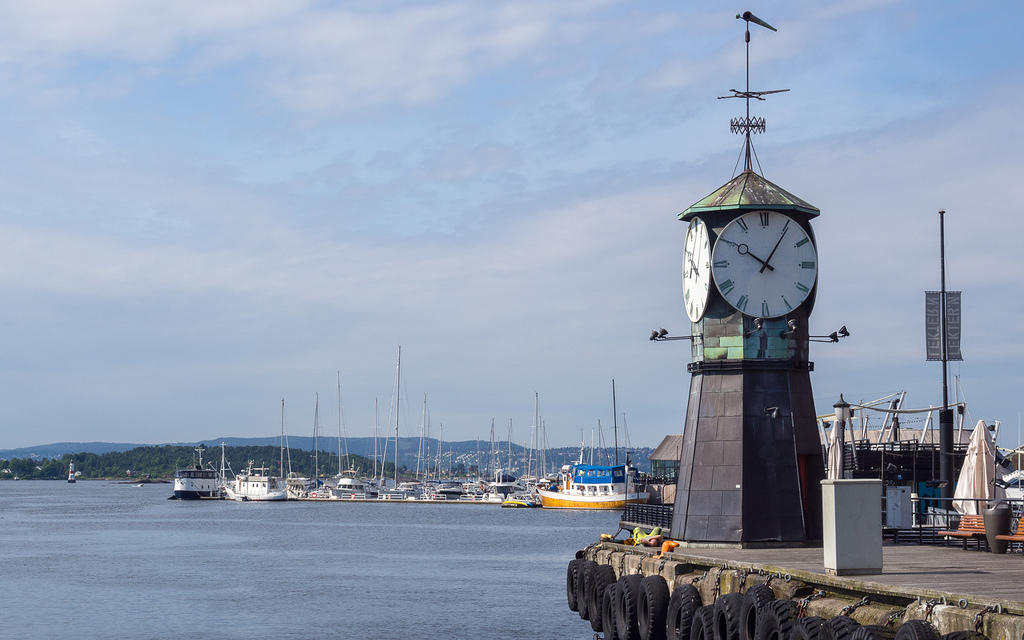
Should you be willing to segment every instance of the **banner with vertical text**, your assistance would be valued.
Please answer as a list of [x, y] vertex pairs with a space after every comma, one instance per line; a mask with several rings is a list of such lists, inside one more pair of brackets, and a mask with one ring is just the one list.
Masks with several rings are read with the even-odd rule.
[[[929, 291], [925, 295], [926, 361], [942, 361], [941, 292]], [[961, 291], [946, 291], [946, 339], [947, 361], [962, 361], [963, 357], [960, 349], [961, 327]]]

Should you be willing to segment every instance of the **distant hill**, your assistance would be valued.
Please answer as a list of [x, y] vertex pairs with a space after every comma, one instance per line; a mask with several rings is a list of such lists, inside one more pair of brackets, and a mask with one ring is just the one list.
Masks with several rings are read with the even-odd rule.
[[40, 459], [59, 458], [66, 454], [82, 452], [100, 454], [114, 452], [120, 452], [143, 446], [153, 446], [148, 444], [128, 443], [86, 442], [62, 442], [57, 443], [12, 449], [0, 450], [0, 459], [27, 458]]
[[[201, 443], [209, 448], [219, 447], [222, 442], [229, 447], [243, 447], [280, 446], [280, 437], [273, 436], [260, 438], [224, 437], [188, 443], [166, 443], [161, 445], [132, 443], [84, 442], [77, 443], [67, 442], [4, 450], [0, 450], [0, 459], [7, 460], [17, 458], [50, 459], [59, 458], [67, 454], [84, 453], [100, 454], [126, 451], [140, 447], [167, 446], [181, 446], [194, 447]], [[494, 462], [489, 457], [490, 442], [481, 439], [455, 442], [444, 441], [442, 450], [443, 465], [464, 463], [467, 467], [479, 465], [484, 468], [497, 467], [509, 467], [509, 445], [508, 441], [495, 443], [496, 454]], [[435, 466], [437, 459], [438, 439], [430, 438], [424, 440], [424, 454], [419, 456], [420, 439], [416, 437], [402, 437], [399, 442], [399, 465], [415, 471], [418, 459], [422, 466]], [[578, 459], [579, 447], [548, 448], [545, 455], [546, 467], [549, 472]], [[350, 454], [372, 458], [374, 451], [374, 439], [369, 437], [355, 437], [342, 442]], [[653, 450], [649, 446], [630, 450], [631, 461], [642, 471], [651, 469], [648, 457]], [[529, 457], [529, 451], [519, 444], [511, 443], [511, 468], [521, 470]], [[307, 436], [288, 436], [288, 447], [295, 450], [313, 451], [314, 438]], [[319, 442], [319, 451], [338, 456], [338, 438], [322, 437]], [[605, 464], [614, 459], [614, 451], [610, 448], [594, 450], [593, 460], [595, 464]], [[387, 458], [392, 461], [394, 441], [388, 445]], [[620, 449], [620, 462], [625, 460], [625, 451]], [[590, 461], [590, 450], [586, 449], [585, 461]], [[378, 440], [378, 447], [383, 447], [383, 440]]]

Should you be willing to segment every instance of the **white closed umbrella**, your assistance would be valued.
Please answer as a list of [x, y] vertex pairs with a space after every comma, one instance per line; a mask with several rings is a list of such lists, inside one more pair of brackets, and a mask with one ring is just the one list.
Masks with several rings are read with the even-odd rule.
[[827, 460], [827, 479], [842, 479], [843, 475], [842, 470], [842, 462], [841, 458], [842, 444], [838, 442], [839, 426], [838, 419], [834, 419], [829, 444]]
[[958, 478], [954, 495], [953, 508], [962, 515], [979, 515], [984, 506], [977, 500], [989, 500], [1005, 498], [1005, 489], [993, 483], [996, 477], [995, 464], [996, 451], [994, 442], [988, 428], [983, 420], [979, 420], [973, 431], [962, 469]]

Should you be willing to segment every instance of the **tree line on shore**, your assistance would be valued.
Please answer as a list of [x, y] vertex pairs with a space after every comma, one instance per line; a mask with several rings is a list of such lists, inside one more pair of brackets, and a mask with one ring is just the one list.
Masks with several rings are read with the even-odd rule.
[[[134, 448], [123, 452], [66, 454], [58, 459], [15, 458], [0, 461], [0, 479], [66, 479], [72, 462], [81, 479], [172, 478], [176, 470], [191, 467], [199, 463], [195, 448], [186, 446], [159, 445]], [[281, 451], [279, 447], [267, 446], [239, 446], [224, 448], [226, 466], [235, 472], [245, 469], [251, 459], [256, 466], [267, 467], [271, 476], [280, 476]], [[339, 454], [320, 450], [318, 457], [312, 451], [292, 450], [285, 453], [284, 469], [307, 477], [313, 474], [314, 460], [316, 456], [320, 476], [331, 476], [339, 472]], [[341, 454], [340, 469], [353, 469], [361, 475], [372, 475], [374, 471], [373, 460], [362, 456]], [[220, 469], [220, 448], [205, 449], [203, 467]], [[383, 476], [394, 477], [394, 463], [384, 463]], [[463, 468], [453, 471], [474, 474], [476, 470]], [[399, 475], [409, 473], [405, 465], [399, 467]], [[379, 461], [376, 469], [381, 474]]]

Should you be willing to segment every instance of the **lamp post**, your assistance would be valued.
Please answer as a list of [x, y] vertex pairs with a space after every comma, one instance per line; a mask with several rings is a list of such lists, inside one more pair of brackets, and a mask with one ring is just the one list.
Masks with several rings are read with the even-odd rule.
[[838, 477], [842, 477], [844, 473], [844, 455], [845, 427], [846, 423], [850, 418], [852, 413], [850, 404], [844, 400], [842, 393], [839, 400], [833, 406], [835, 411], [836, 421], [836, 444], [839, 448], [837, 459], [838, 461]]

